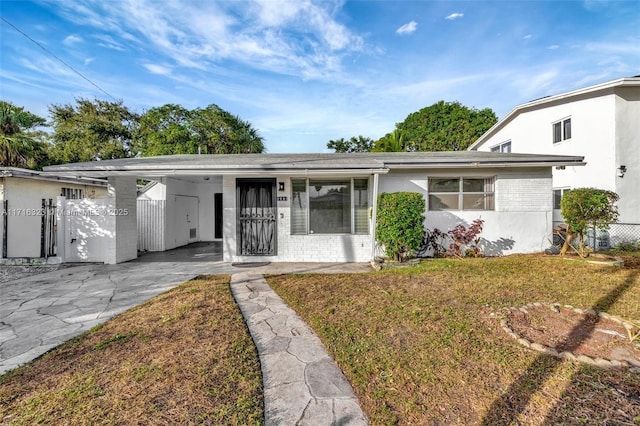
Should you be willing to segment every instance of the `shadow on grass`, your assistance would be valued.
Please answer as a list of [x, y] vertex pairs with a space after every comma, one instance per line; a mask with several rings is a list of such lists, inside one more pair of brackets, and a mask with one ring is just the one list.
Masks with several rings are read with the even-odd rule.
[[[549, 355], [539, 354], [528, 368], [509, 388], [502, 397], [493, 402], [482, 422], [482, 426], [497, 425], [508, 425], [514, 423], [518, 415], [524, 411], [532, 397], [542, 386], [563, 361]], [[626, 279], [619, 285], [593, 304], [592, 309], [606, 312], [633, 284], [640, 271], [632, 270]], [[571, 352], [578, 348], [590, 335], [594, 330], [596, 322], [590, 321], [585, 321], [575, 326], [565, 341], [569, 342], [562, 350]]]

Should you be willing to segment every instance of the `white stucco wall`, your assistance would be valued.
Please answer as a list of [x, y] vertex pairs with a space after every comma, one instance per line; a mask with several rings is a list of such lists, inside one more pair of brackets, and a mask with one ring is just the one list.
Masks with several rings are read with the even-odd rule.
[[551, 235], [552, 221], [551, 171], [547, 168], [539, 169], [479, 169], [471, 171], [444, 171], [392, 172], [380, 177], [379, 192], [414, 191], [422, 194], [428, 199], [428, 177], [484, 177], [495, 176], [495, 211], [427, 211], [425, 215], [425, 227], [429, 229], [436, 228], [444, 232], [452, 229], [459, 224], [467, 226], [474, 220], [479, 218], [485, 220], [481, 245], [486, 255], [504, 255], [512, 253], [522, 253], [539, 252], [550, 245], [549, 239]]
[[[236, 177], [225, 176], [223, 179], [224, 233], [224, 260], [230, 262], [252, 262], [267, 261], [290, 262], [365, 262], [372, 258], [371, 235], [330, 234], [291, 235], [290, 224], [291, 179], [297, 176], [277, 176], [277, 182], [285, 182], [285, 191], [277, 192], [277, 196], [286, 196], [288, 201], [277, 201], [277, 256], [237, 256], [236, 217]], [[370, 182], [369, 188], [370, 198], [372, 186]], [[358, 178], [367, 178], [370, 176], [364, 175]], [[311, 176], [298, 176], [304, 178]], [[271, 177], [267, 175], [261, 177]]]
[[625, 87], [617, 89], [616, 104], [616, 125], [615, 168], [625, 164], [627, 171], [623, 177], [618, 177], [616, 170], [615, 177], [615, 190], [620, 197], [618, 204], [620, 216], [619, 221], [625, 223], [640, 223], [640, 189], [638, 185], [640, 181], [640, 88], [632, 88]]
[[[471, 171], [423, 171], [393, 172], [379, 176], [379, 192], [413, 191], [421, 193], [427, 199], [429, 177], [461, 176], [466, 177], [482, 177], [495, 176], [495, 211], [426, 211], [425, 226], [430, 229], [437, 228], [445, 232], [460, 224], [468, 225], [475, 219], [480, 218], [485, 221], [481, 245], [487, 255], [503, 255], [511, 253], [525, 253], [542, 251], [550, 245], [552, 222], [551, 172], [549, 168], [515, 170], [497, 169], [479, 169]], [[373, 256], [371, 235], [354, 235], [346, 234], [324, 235], [319, 234], [301, 235], [290, 235], [290, 211], [289, 207], [291, 176], [277, 178], [277, 182], [285, 182], [285, 191], [276, 195], [287, 195], [287, 201], [278, 201], [277, 236], [277, 256], [237, 256], [236, 221], [236, 178], [225, 176], [223, 180], [224, 200], [224, 260], [231, 262], [276, 261], [338, 262], [343, 261], [369, 261]], [[372, 194], [372, 179], [370, 179], [370, 198]]]
[[[619, 87], [598, 93], [593, 93], [571, 98], [567, 100], [545, 103], [537, 107], [524, 110], [477, 148], [480, 151], [490, 151], [491, 147], [511, 139], [512, 152], [561, 155], [577, 155], [585, 157], [586, 166], [568, 167], [564, 170], [553, 170], [553, 188], [567, 188], [592, 187], [614, 191], [621, 197], [618, 206], [620, 214], [619, 222], [640, 223], [640, 192], [637, 188], [637, 184], [640, 180], [640, 87]], [[571, 116], [572, 124], [572, 138], [555, 144], [552, 139], [552, 123]], [[623, 178], [617, 177], [619, 165], [627, 165], [627, 172]]]
[[[63, 187], [83, 190], [85, 197], [94, 198], [100, 198], [106, 196], [106, 187], [76, 184], [63, 181], [51, 181], [47, 180], [12, 177], [0, 178], [0, 200], [8, 200], [7, 254], [8, 257], [20, 257], [35, 258], [40, 257], [41, 231], [41, 217], [39, 213], [42, 207], [42, 199], [52, 199], [54, 205]], [[0, 243], [2, 240], [2, 226], [0, 226]]]

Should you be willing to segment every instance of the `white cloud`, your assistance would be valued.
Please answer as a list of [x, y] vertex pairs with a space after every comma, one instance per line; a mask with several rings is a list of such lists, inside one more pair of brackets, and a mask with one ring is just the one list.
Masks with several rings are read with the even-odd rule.
[[560, 46], [558, 45], [554, 45], [556, 44], [548, 46], [548, 49], [551, 50], [555, 50], [560, 48]]
[[78, 43], [83, 42], [83, 39], [80, 37], [76, 35], [73, 34], [68, 36], [63, 40], [63, 44], [67, 45], [68, 46], [74, 45]]
[[463, 13], [455, 12], [457, 13], [453, 13], [445, 17], [445, 19], [449, 20], [453, 20], [462, 18], [464, 15]]
[[143, 65], [150, 73], [154, 74], [166, 76], [171, 75], [172, 71], [170, 67], [165, 66], [156, 64], [145, 64]]
[[84, 64], [85, 66], [88, 65], [96, 59], [92, 57], [89, 58], [87, 58], [84, 60]]
[[99, 46], [114, 50], [120, 51], [124, 51], [126, 50], [122, 44], [114, 39], [111, 35], [104, 35], [101, 34], [93, 36], [100, 41], [98, 44]]
[[417, 29], [418, 22], [412, 21], [408, 23], [403, 25], [396, 30], [396, 33], [401, 35], [408, 34], [415, 32]]
[[122, 51], [133, 42], [151, 53], [163, 55], [182, 66], [203, 70], [223, 60], [234, 60], [256, 69], [306, 78], [336, 78], [335, 74], [341, 72], [343, 57], [363, 50], [364, 42], [362, 36], [354, 33], [334, 17], [342, 2], [327, 2], [315, 3], [308, 0], [284, 1], [260, 0], [256, 2], [191, 2], [169, 1], [160, 7], [152, 0], [126, 0], [115, 2], [95, 2], [88, 0], [61, 0], [57, 5], [68, 19], [79, 24], [92, 26], [112, 36], [99, 36], [101, 46]]
[[531, 39], [533, 36], [530, 34], [528, 34], [524, 36], [524, 39]]
[[[554, 91], [556, 91], [553, 85], [561, 74], [554, 66], [554, 69], [538, 72], [532, 69], [531, 73], [524, 76], [513, 79], [512, 82], [520, 96], [526, 98], [537, 97], [547, 95]], [[546, 65], [551, 67], [551, 64]]]

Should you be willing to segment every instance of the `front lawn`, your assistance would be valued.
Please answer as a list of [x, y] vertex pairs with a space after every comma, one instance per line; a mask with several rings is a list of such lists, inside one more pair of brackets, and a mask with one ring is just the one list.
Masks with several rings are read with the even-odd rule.
[[317, 332], [352, 384], [372, 424], [404, 424], [408, 425], [473, 424], [496, 425], [505, 424], [588, 424], [627, 425], [640, 424], [640, 374], [627, 371], [608, 371], [543, 355], [522, 347], [501, 329], [499, 315], [503, 308], [539, 302], [568, 304], [586, 309], [590, 308], [633, 319], [640, 319], [640, 256], [629, 256], [625, 267], [602, 266], [550, 257], [531, 255], [499, 258], [427, 261], [415, 267], [368, 274], [340, 275], [286, 275], [268, 277], [269, 284]]
[[257, 354], [241, 314], [230, 292], [228, 276], [208, 276], [188, 281], [180, 286], [118, 316], [89, 332], [64, 344], [40, 358], [0, 377], [0, 423], [10, 425], [57, 424], [64, 425], [135, 424], [161, 425], [176, 424], [262, 424], [263, 418], [262, 382]]

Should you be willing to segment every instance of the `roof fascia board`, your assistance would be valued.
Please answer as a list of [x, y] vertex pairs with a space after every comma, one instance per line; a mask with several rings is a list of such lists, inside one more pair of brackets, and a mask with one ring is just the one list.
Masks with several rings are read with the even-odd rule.
[[125, 170], [102, 170], [98, 169], [92, 170], [59, 171], [53, 172], [43, 172], [72, 177], [97, 176], [109, 177], [112, 176], [130, 176], [156, 178], [178, 176], [227, 176], [231, 175], [236, 176], [311, 176], [351, 176], [375, 174], [384, 174], [388, 173], [389, 169], [366, 169], [302, 169], [274, 170], [267, 169], [253, 170], [245, 170], [241, 169], [229, 170], [205, 170], [191, 169], [185, 170], [175, 169], [169, 170], [147, 169]]
[[32, 175], [28, 174], [17, 174], [13, 173], [0, 175], [0, 177], [7, 178], [27, 179], [44, 181], [65, 183], [79, 185], [91, 186], [106, 187], [108, 182], [88, 177], [81, 177], [78, 174], [68, 175], [56, 173], [49, 175], [45, 172], [41, 174]]
[[469, 168], [505, 168], [510, 167], [514, 168], [535, 167], [571, 166], [583, 166], [587, 163], [583, 161], [553, 161], [547, 162], [541, 161], [539, 162], [488, 162], [466, 163], [448, 163], [444, 164], [440, 163], [417, 165], [413, 164], [409, 165], [395, 165], [388, 167], [392, 170], [397, 169], [422, 169]]

